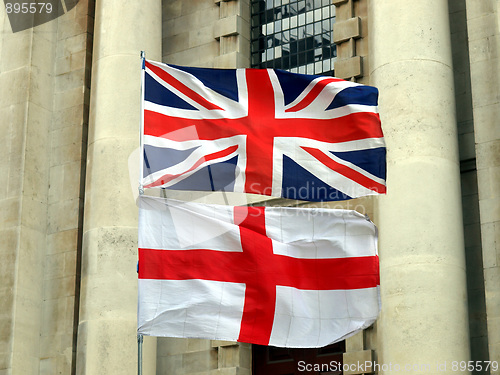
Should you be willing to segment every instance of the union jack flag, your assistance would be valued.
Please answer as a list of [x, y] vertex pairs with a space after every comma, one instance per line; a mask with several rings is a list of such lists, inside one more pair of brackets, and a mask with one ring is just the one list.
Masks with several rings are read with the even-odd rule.
[[142, 183], [145, 188], [157, 187], [178, 190], [233, 191], [311, 201], [332, 201], [385, 193], [385, 145], [377, 109], [378, 89], [332, 77], [297, 74], [274, 69], [212, 69], [175, 66], [144, 60], [143, 120], [143, 164]]

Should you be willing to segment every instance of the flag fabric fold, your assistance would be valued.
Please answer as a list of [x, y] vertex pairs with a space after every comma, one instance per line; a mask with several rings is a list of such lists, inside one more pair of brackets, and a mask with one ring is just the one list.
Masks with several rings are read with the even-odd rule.
[[384, 141], [377, 109], [378, 92], [376, 88], [331, 77], [298, 74], [274, 69], [211, 69], [174, 66], [146, 60], [144, 66], [143, 133], [143, 166], [142, 185], [146, 188], [157, 187], [179, 190], [190, 190], [240, 192], [312, 201], [332, 201], [385, 193], [386, 166]]
[[204, 204], [143, 196], [139, 196], [139, 281], [138, 332], [144, 335], [225, 340], [286, 347], [321, 347], [341, 340], [371, 325], [379, 314], [379, 276], [376, 228], [365, 216], [354, 211], [317, 208], [257, 207], [236, 207]]

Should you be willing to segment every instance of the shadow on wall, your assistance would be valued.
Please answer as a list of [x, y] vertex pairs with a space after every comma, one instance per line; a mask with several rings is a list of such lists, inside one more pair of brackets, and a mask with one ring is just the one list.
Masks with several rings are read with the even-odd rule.
[[5, 7], [11, 26], [13, 33], [14, 33], [43, 24], [56, 18], [68, 12], [75, 7], [79, 0], [47, 0], [43, 1], [23, 0], [4, 0]]

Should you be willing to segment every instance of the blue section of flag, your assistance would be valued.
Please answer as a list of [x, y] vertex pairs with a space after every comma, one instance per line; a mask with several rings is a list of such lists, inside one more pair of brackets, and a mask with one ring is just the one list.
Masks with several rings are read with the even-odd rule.
[[285, 155], [283, 157], [283, 167], [282, 194], [283, 198], [311, 201], [337, 201], [351, 199], [351, 197], [327, 184], [300, 166], [290, 158]]
[[234, 191], [234, 184], [237, 171], [236, 167], [237, 163], [237, 156], [224, 162], [216, 163], [203, 168], [177, 183], [171, 186], [166, 189], [177, 190], [206, 191]]
[[368, 149], [344, 152], [335, 152], [331, 151], [332, 154], [344, 160], [352, 163], [360, 167], [371, 174], [381, 179], [385, 180], [386, 176], [386, 166], [385, 162], [386, 158], [386, 149], [381, 147], [381, 148]]
[[144, 167], [143, 178], [151, 174], [177, 164], [183, 161], [195, 150], [200, 146], [185, 150], [179, 150], [168, 148], [151, 146], [146, 144], [144, 147]]
[[355, 104], [373, 106], [377, 106], [378, 98], [378, 89], [374, 87], [368, 86], [356, 86], [352, 87], [346, 88], [338, 93], [337, 94], [331, 104], [327, 108], [327, 110]]
[[286, 71], [280, 70], [275, 70], [278, 79], [282, 88], [283, 92], [285, 105], [292, 103], [306, 88], [310, 83], [312, 81], [318, 77], [314, 75], [307, 75], [292, 73]]
[[238, 101], [238, 90], [237, 85], [236, 70], [232, 69], [211, 69], [170, 65], [175, 68], [194, 75], [195, 77], [207, 87], [217, 92], [222, 95], [235, 101]]
[[166, 106], [170, 106], [178, 108], [191, 110], [195, 110], [197, 109], [176, 95], [159, 83], [154, 79], [146, 72], [145, 75], [145, 100], [159, 105]]

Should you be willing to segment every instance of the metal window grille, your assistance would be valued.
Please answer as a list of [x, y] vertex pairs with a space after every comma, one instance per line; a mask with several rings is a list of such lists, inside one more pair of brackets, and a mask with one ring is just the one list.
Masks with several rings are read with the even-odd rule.
[[330, 0], [251, 0], [252, 19], [251, 24], [251, 65], [255, 68], [272, 68], [288, 70], [292, 72], [307, 74], [333, 75], [336, 52], [336, 47], [332, 40], [333, 23], [335, 22], [335, 7]]

